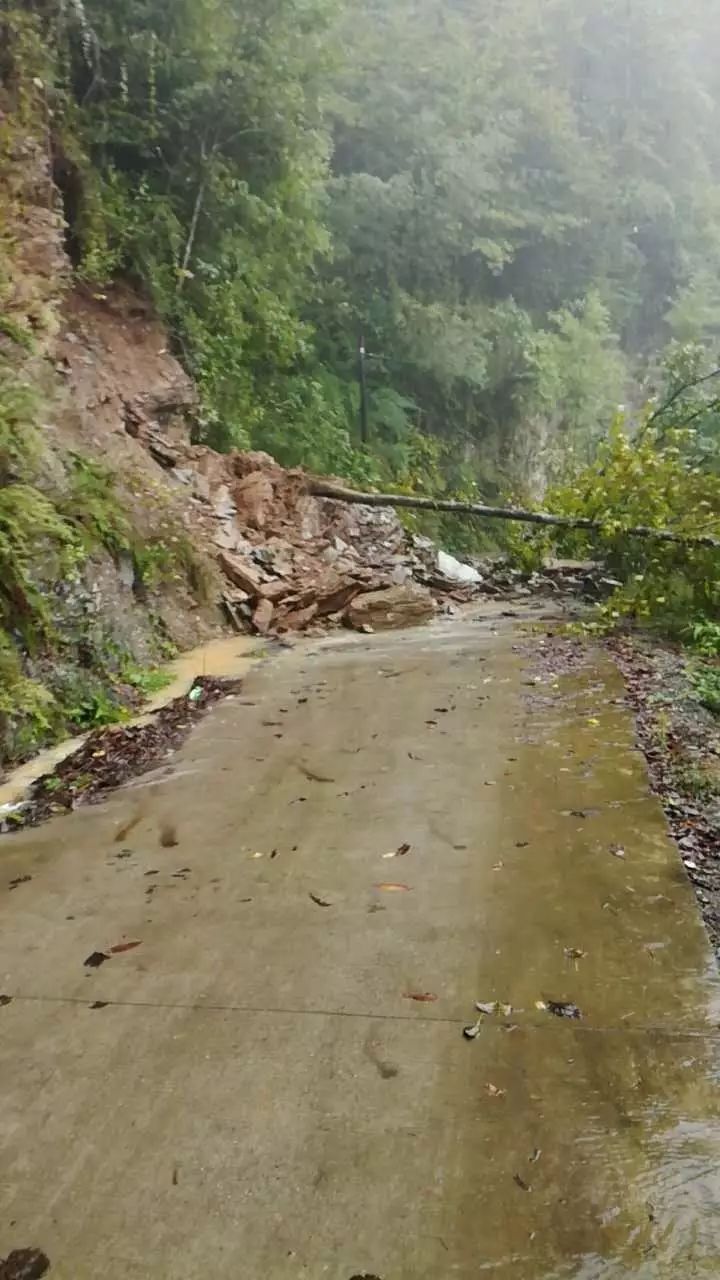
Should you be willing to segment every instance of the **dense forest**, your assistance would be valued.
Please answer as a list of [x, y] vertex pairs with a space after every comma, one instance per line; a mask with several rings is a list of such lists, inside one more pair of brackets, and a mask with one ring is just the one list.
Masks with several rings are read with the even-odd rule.
[[[574, 451], [582, 459], [622, 403], [637, 409], [668, 379], [701, 369], [720, 326], [720, 116], [715, 49], [720, 29], [718, 6], [633, 0], [370, 0], [361, 11], [338, 0], [147, 0], [5, 0], [6, 47], [21, 46], [26, 69], [35, 60], [35, 108], [51, 115], [54, 174], [63, 194], [71, 255], [79, 276], [98, 288], [122, 274], [149, 291], [202, 391], [201, 435], [214, 444], [265, 447], [283, 460], [362, 479], [459, 492], [542, 488]], [[368, 447], [359, 438], [358, 346], [362, 336], [367, 350]]]
[[[264, 448], [281, 460], [369, 485], [462, 497], [539, 499], [604, 523], [607, 558], [630, 583], [619, 612], [657, 613], [671, 594], [680, 615], [718, 613], [717, 572], [702, 555], [691, 565], [670, 547], [650, 552], [621, 537], [625, 528], [644, 522], [704, 533], [718, 524], [718, 382], [714, 376], [720, 332], [720, 81], [714, 52], [720, 33], [720, 4], [648, 0], [369, 0], [361, 9], [336, 0], [1, 0], [0, 78], [16, 104], [15, 121], [0, 120], [3, 142], [19, 117], [45, 141], [66, 224], [66, 245], [76, 279], [99, 296], [113, 280], [128, 280], [152, 301], [200, 392], [196, 437], [215, 446]], [[521, 537], [513, 550], [522, 557], [539, 553]]]

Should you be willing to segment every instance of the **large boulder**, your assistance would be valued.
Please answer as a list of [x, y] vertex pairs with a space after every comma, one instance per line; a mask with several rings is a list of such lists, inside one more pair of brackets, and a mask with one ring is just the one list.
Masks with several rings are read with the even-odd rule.
[[351, 601], [345, 612], [345, 620], [356, 629], [371, 628], [375, 630], [395, 629], [427, 622], [435, 615], [436, 605], [430, 593], [416, 586], [402, 585], [358, 595]]

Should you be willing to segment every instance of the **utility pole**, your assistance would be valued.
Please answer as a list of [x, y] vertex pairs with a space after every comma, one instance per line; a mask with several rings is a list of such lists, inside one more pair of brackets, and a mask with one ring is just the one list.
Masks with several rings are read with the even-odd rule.
[[360, 434], [363, 445], [367, 445], [369, 436], [368, 417], [367, 383], [366, 378], [366, 352], [364, 336], [360, 335], [358, 353], [358, 372], [360, 392]]

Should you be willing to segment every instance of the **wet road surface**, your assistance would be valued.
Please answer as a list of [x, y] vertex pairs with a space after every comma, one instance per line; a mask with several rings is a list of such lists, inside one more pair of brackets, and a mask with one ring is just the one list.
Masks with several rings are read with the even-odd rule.
[[[334, 639], [281, 655], [248, 676], [242, 694], [213, 711], [171, 763], [95, 808], [0, 843], [0, 991], [13, 999], [0, 1007], [0, 1255], [28, 1245], [45, 1249], [58, 1279], [348, 1280], [365, 1273], [380, 1280], [667, 1280], [720, 1276], [720, 1033], [715, 968], [684, 872], [647, 783], [616, 673], [599, 654], [585, 672], [558, 676], [526, 652], [519, 633], [468, 622], [395, 636]], [[478, 1017], [475, 1000], [513, 1006], [484, 1018], [474, 1041], [462, 1034]], [[536, 1004], [574, 1001], [583, 1020], [558, 1019]], [[96, 969], [83, 964], [94, 951], [111, 956]]]

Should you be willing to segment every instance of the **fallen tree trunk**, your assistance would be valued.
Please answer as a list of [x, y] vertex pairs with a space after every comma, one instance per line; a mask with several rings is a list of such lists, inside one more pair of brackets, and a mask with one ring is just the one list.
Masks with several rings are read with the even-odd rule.
[[[603, 532], [602, 522], [584, 517], [560, 516], [513, 507], [496, 507], [450, 499], [432, 499], [403, 494], [363, 493], [314, 477], [309, 480], [308, 490], [313, 496], [333, 499], [347, 503], [412, 509], [514, 521], [542, 526]], [[645, 526], [636, 526], [621, 531], [624, 535], [689, 546], [720, 548], [720, 539], [709, 535], [685, 535]]]

